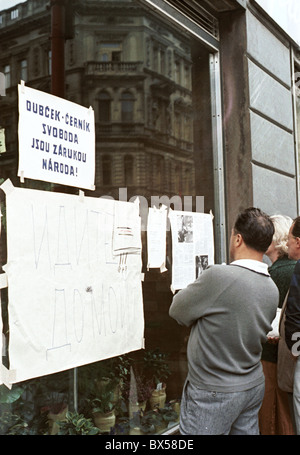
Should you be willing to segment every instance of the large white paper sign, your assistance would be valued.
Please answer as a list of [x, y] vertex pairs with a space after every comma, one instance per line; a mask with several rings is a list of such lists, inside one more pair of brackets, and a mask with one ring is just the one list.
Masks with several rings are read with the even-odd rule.
[[[7, 192], [7, 229], [8, 259], [5, 269], [8, 278], [9, 316], [9, 349], [10, 369], [15, 371], [15, 382], [60, 371], [143, 348], [144, 324], [141, 277], [141, 257], [139, 205], [134, 203], [16, 188], [12, 186], [12, 190]], [[119, 220], [126, 218], [127, 227], [131, 232], [129, 247], [126, 251], [126, 237], [122, 238], [124, 249], [118, 254], [113, 255], [113, 244], [114, 232], [120, 231]]]
[[22, 178], [28, 178], [86, 189], [94, 190], [95, 172], [95, 139], [94, 112], [92, 108], [88, 109], [75, 103], [66, 100], [19, 84], [18, 88], [19, 98], [19, 159], [18, 176]]
[[209, 265], [214, 264], [214, 243], [212, 217], [211, 214], [198, 213], [181, 211], [170, 211], [169, 216], [171, 225], [172, 237], [172, 254], [173, 258], [172, 265], [172, 281], [171, 288], [174, 291], [184, 288], [198, 278], [204, 269]]

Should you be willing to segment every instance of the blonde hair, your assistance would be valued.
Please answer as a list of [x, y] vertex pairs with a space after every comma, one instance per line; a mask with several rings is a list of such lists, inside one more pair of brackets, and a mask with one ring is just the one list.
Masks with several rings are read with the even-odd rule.
[[287, 242], [288, 238], [289, 230], [293, 222], [293, 221], [289, 216], [279, 215], [274, 215], [270, 217], [274, 225], [275, 232], [273, 236], [273, 240], [275, 248], [277, 249], [280, 256], [288, 254]]

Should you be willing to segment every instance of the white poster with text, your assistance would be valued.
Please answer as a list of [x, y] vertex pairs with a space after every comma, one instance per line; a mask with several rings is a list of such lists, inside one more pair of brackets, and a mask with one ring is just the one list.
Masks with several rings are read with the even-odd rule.
[[90, 190], [95, 190], [95, 127], [94, 112], [92, 108], [87, 108], [61, 98], [27, 87], [23, 84], [18, 85], [19, 103], [19, 159], [18, 176], [22, 179], [26, 178], [33, 179]]

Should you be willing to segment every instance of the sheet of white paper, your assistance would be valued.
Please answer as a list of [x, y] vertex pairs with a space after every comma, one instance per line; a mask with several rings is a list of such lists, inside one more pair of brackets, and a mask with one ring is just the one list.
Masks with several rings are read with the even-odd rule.
[[203, 270], [209, 265], [214, 264], [214, 245], [212, 215], [210, 214], [199, 213], [180, 211], [170, 211], [169, 216], [171, 225], [172, 241], [172, 254], [173, 258], [172, 265], [172, 282], [171, 287], [174, 291], [185, 288], [189, 284], [199, 277]]
[[137, 201], [123, 207], [127, 209], [123, 209], [117, 203], [115, 206], [113, 232], [113, 255], [123, 255], [133, 253], [141, 253], [142, 246], [141, 243], [141, 219], [135, 215], [139, 210], [138, 199]]
[[159, 209], [155, 208], [149, 208], [147, 226], [147, 264], [148, 268], [161, 268], [163, 271], [165, 267], [166, 251], [166, 240], [167, 218], [167, 208], [164, 206]]
[[143, 348], [144, 325], [141, 278], [141, 254], [127, 254], [125, 266], [120, 267], [120, 257], [111, 254], [115, 214], [130, 212], [132, 226], [138, 224], [139, 214], [138, 206], [131, 203], [33, 190], [15, 188], [6, 195], [7, 207], [7, 228], [8, 260], [5, 268], [8, 278], [9, 316], [9, 347], [10, 369], [15, 370], [15, 382], [60, 371]]
[[94, 189], [95, 169], [95, 123], [93, 110], [55, 96], [23, 85], [18, 85], [19, 101], [19, 161], [18, 176], [66, 185], [92, 190]]

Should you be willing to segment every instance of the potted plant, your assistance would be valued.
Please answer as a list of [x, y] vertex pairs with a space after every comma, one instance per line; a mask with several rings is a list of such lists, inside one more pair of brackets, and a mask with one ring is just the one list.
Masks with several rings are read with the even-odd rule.
[[180, 416], [180, 412], [181, 400], [179, 399], [174, 399], [169, 402], [169, 406], [176, 412], [177, 416], [177, 421], [179, 420]]
[[160, 408], [159, 411], [167, 427], [172, 424], [175, 424], [178, 420], [178, 414], [173, 408], [171, 403], [168, 403], [164, 408]]
[[101, 433], [105, 433], [110, 432], [112, 427], [114, 427], [116, 421], [115, 408], [114, 395], [112, 391], [103, 391], [101, 396], [90, 399], [88, 401], [90, 405], [94, 423]]
[[131, 369], [131, 374], [130, 381], [127, 381], [124, 385], [123, 396], [128, 403], [129, 417], [132, 418], [134, 413], [146, 411], [147, 400], [151, 397], [153, 389], [153, 384], [152, 380], [146, 378], [138, 373], [134, 373], [133, 369]]
[[61, 421], [65, 420], [68, 409], [68, 405], [64, 402], [60, 402], [62, 403], [56, 403], [52, 405], [43, 407], [41, 412], [47, 412], [47, 420], [49, 428], [49, 434], [54, 435], [58, 433], [59, 427], [58, 422]]
[[142, 417], [141, 419], [141, 423], [140, 427], [143, 433], [147, 434], [152, 433], [157, 433], [163, 430], [166, 426], [165, 420], [164, 420], [162, 415], [157, 408], [153, 410], [150, 410], [145, 413]]
[[72, 412], [68, 411], [66, 414], [66, 417], [64, 421], [59, 421], [58, 424], [59, 428], [58, 435], [95, 435], [99, 434], [99, 429], [94, 426], [92, 420], [88, 418], [85, 418], [85, 416], [76, 412]]
[[108, 359], [89, 365], [81, 367], [79, 371], [79, 385], [83, 395], [91, 397], [101, 394], [111, 392], [113, 393], [112, 400], [115, 406], [116, 406], [121, 397], [121, 395], [123, 384], [127, 379], [130, 369], [130, 359], [126, 356], [120, 356]]
[[169, 377], [171, 373], [167, 361], [167, 354], [160, 352], [158, 348], [154, 350], [146, 351], [143, 358], [146, 375], [152, 379], [154, 384], [154, 389], [151, 397], [149, 401], [151, 409], [159, 408], [163, 408], [165, 406], [166, 398], [166, 385], [165, 380]]

